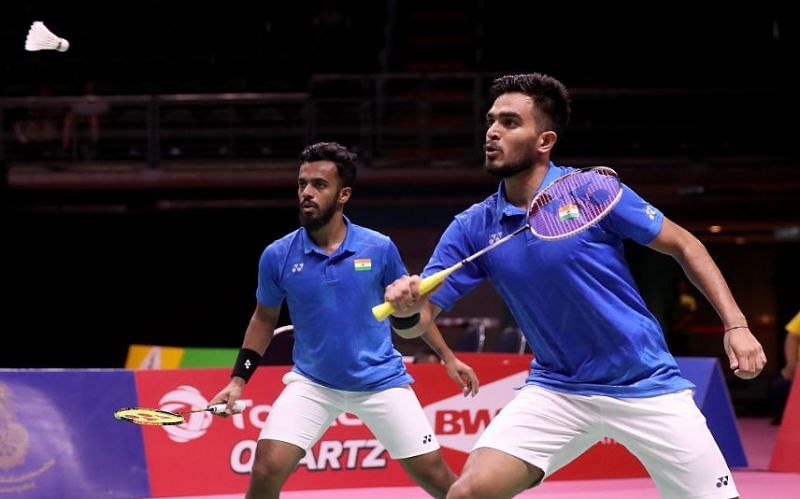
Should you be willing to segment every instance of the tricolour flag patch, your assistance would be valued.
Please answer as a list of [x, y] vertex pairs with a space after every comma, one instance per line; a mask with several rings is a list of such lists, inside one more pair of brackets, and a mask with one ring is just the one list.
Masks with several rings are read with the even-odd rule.
[[566, 221], [574, 219], [579, 217], [580, 215], [578, 206], [574, 204], [568, 204], [560, 207], [558, 211], [559, 219], [562, 221]]
[[355, 271], [370, 271], [372, 267], [372, 263], [370, 258], [365, 258], [361, 259], [354, 259], [354, 267]]

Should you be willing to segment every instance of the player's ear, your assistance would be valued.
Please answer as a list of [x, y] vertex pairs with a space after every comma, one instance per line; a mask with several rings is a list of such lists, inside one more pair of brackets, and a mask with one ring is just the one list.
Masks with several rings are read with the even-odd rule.
[[350, 187], [343, 187], [339, 192], [339, 201], [342, 205], [348, 202], [351, 196], [352, 192], [352, 188]]
[[537, 151], [541, 153], [546, 153], [551, 151], [554, 147], [557, 141], [557, 135], [555, 131], [549, 130], [541, 133], [537, 139]]

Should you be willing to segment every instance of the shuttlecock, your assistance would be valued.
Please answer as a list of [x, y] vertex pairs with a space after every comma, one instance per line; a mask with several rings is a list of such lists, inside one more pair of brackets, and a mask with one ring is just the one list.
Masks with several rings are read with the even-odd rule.
[[56, 50], [60, 52], [66, 52], [69, 48], [69, 43], [66, 39], [59, 37], [53, 33], [40, 21], [34, 21], [28, 32], [25, 45], [25, 49], [29, 51], [50, 50]]

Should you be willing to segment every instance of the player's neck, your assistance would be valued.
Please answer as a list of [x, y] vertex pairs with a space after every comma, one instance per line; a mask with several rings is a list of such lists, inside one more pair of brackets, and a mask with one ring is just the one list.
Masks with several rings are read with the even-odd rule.
[[515, 206], [528, 210], [530, 202], [537, 190], [541, 185], [548, 170], [549, 166], [549, 160], [545, 162], [537, 162], [530, 168], [520, 172], [513, 176], [504, 179], [505, 185], [505, 194], [508, 202]]
[[309, 236], [319, 248], [329, 255], [333, 254], [339, 247], [345, 239], [347, 228], [341, 212], [337, 212], [330, 220], [327, 224], [319, 228], [309, 232]]

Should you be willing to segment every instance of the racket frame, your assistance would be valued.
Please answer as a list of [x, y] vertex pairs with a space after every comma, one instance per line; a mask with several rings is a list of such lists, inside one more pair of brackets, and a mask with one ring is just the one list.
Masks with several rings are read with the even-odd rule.
[[[218, 414], [223, 412], [227, 406], [225, 402], [211, 405], [206, 408], [177, 412], [168, 411], [161, 409], [157, 409], [142, 407], [132, 407], [119, 409], [115, 411], [114, 416], [117, 420], [124, 421], [134, 424], [153, 426], [161, 426], [178, 425], [186, 422], [185, 415], [200, 412], [209, 412], [213, 414]], [[151, 422], [143, 420], [138, 421], [131, 417], [126, 417], [123, 413], [126, 411], [139, 411], [139, 412], [166, 416], [174, 419], [172, 420], [154, 420]], [[245, 405], [241, 400], [237, 400], [232, 407], [235, 414], [244, 411]]]
[[[118, 420], [128, 422], [132, 424], [151, 426], [164, 426], [177, 425], [185, 423], [185, 417], [181, 414], [165, 410], [141, 407], [129, 407], [116, 410], [113, 416]], [[149, 414], [155, 416], [164, 416], [171, 419], [155, 419], [151, 420], [143, 419], [136, 419], [135, 412], [143, 415]], [[133, 412], [135, 413], [129, 416], [124, 413]]]

